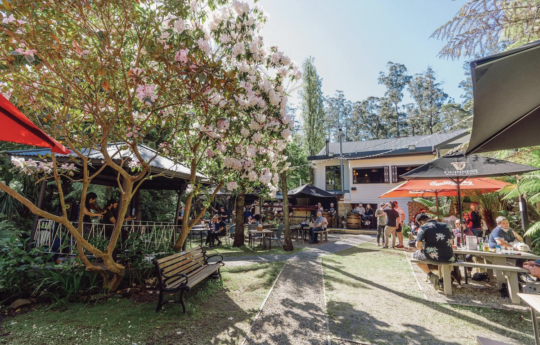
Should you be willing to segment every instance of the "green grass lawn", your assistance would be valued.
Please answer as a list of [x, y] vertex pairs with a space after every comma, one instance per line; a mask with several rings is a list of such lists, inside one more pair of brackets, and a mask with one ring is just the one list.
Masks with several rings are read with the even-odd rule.
[[223, 280], [207, 280], [199, 284], [185, 296], [188, 313], [184, 315], [180, 304], [167, 304], [162, 311], [156, 314], [157, 294], [140, 294], [131, 299], [112, 297], [107, 301], [92, 305], [79, 303], [69, 304], [67, 311], [48, 310], [45, 306], [39, 307], [28, 313], [4, 319], [0, 327], [0, 343], [19, 344], [192, 344], [236, 344], [247, 332], [253, 319], [284, 263], [270, 263], [222, 269]]
[[473, 307], [468, 307], [437, 303], [426, 301], [418, 286], [403, 252], [388, 250], [381, 250], [373, 244], [363, 244], [357, 247], [338, 253], [323, 257], [323, 263], [330, 321], [330, 331], [336, 337], [379, 344], [477, 344], [476, 335], [509, 343], [524, 344], [533, 344], [532, 327], [529, 313], [524, 313]]

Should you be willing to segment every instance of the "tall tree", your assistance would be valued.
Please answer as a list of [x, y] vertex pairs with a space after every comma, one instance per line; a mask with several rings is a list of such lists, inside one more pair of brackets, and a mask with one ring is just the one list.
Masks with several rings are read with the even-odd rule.
[[331, 140], [338, 141], [339, 129], [341, 128], [344, 132], [344, 141], [351, 141], [350, 137], [353, 135], [353, 131], [349, 127], [352, 122], [351, 117], [352, 107], [352, 103], [348, 100], [346, 98], [343, 91], [337, 90], [334, 97], [328, 97], [325, 99], [326, 107], [326, 115], [327, 131]]
[[379, 84], [385, 85], [386, 87], [385, 97], [387, 98], [393, 109], [393, 114], [389, 118], [390, 122], [392, 122], [389, 127], [393, 128], [392, 132], [395, 137], [400, 137], [401, 133], [400, 128], [400, 122], [406, 117], [406, 113], [400, 111], [400, 104], [403, 99], [403, 91], [413, 77], [407, 75], [407, 68], [403, 64], [388, 62], [387, 66], [388, 70], [388, 73], [380, 72], [379, 79], [378, 78]]
[[518, 46], [540, 39], [540, 0], [471, 0], [463, 6], [452, 19], [437, 29], [431, 36], [448, 42], [440, 52], [439, 56], [456, 59], [464, 56], [473, 57], [477, 54], [482, 54], [487, 50], [497, 48], [501, 43], [508, 43], [512, 47]]
[[441, 109], [448, 97], [448, 95], [443, 91], [441, 82], [437, 82], [435, 71], [429, 66], [425, 73], [417, 74], [409, 84], [409, 91], [416, 102], [419, 111], [419, 115], [422, 121], [423, 133], [432, 134], [440, 127], [442, 122]]
[[323, 93], [321, 89], [322, 85], [322, 80], [317, 73], [313, 57], [308, 57], [303, 64], [303, 83], [300, 91], [301, 101], [301, 114], [302, 126], [304, 134], [305, 145], [309, 156], [313, 156], [317, 154], [325, 144], [325, 139], [322, 133], [325, 126], [324, 101]]

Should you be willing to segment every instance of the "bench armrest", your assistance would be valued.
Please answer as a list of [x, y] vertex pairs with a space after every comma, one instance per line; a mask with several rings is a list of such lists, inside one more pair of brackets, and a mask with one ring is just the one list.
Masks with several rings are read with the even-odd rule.
[[178, 277], [183, 277], [185, 278], [185, 282], [181, 285], [187, 285], [188, 283], [188, 276], [185, 274], [181, 273], [177, 273], [170, 276], [167, 275], [162, 272], [160, 272], [161, 274], [165, 279], [164, 279], [162, 284], [165, 286], [170, 279]]
[[212, 258], [213, 257], [221, 257], [221, 260], [220, 260], [215, 263], [222, 263], [223, 261], [223, 256], [219, 254], [209, 255], [211, 256], [206, 255], [206, 253], [204, 254], [205, 258], [205, 263], [208, 264], [208, 259]]

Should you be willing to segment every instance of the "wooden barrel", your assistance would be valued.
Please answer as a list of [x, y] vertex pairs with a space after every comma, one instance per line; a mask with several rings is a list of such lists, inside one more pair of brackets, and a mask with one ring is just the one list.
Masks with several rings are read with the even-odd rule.
[[347, 217], [347, 228], [350, 229], [360, 229], [361, 227], [361, 219], [359, 215], [351, 213]]
[[311, 213], [309, 210], [301, 209], [293, 209], [293, 215], [291, 219], [290, 220], [290, 224], [292, 225], [296, 225], [300, 224], [305, 221], [309, 221], [310, 215], [311, 217]]

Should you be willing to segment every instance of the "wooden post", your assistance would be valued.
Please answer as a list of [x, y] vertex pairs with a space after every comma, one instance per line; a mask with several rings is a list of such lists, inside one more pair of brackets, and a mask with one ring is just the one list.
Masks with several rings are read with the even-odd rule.
[[[38, 200], [38, 205], [37, 203], [38, 208], [42, 209], [43, 207], [45, 197], [46, 187], [46, 181], [42, 181], [41, 184], [40, 188], [40, 192]], [[38, 221], [39, 217], [35, 214], [31, 233], [30, 241], [30, 245], [29, 248], [33, 248], [34, 246], [34, 240], [35, 234], [37, 230]]]
[[292, 241], [292, 235], [290, 227], [289, 214], [289, 203], [287, 194], [288, 194], [287, 182], [287, 178], [286, 171], [282, 171], [280, 174], [280, 179], [283, 198], [283, 210], [285, 234], [284, 235], [284, 245], [283, 247], [285, 251], [293, 251], [294, 249]]
[[[142, 219], [141, 214], [141, 200], [140, 189], [137, 189], [136, 193], [135, 193], [133, 202], [135, 210], [135, 216], [138, 222], [139, 220], [139, 223]], [[131, 209], [130, 212], [131, 214]]]

